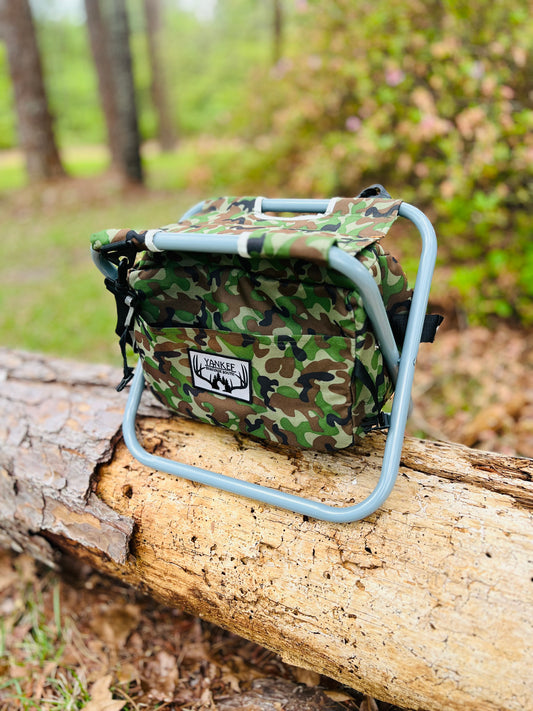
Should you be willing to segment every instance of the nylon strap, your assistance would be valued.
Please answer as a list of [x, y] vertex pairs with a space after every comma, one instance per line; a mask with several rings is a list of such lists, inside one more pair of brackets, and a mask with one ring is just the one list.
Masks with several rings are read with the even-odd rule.
[[[389, 317], [392, 331], [398, 347], [403, 346], [409, 316], [409, 312], [404, 312]], [[437, 330], [444, 318], [441, 314], [429, 314], [425, 316], [420, 342], [433, 343]]]

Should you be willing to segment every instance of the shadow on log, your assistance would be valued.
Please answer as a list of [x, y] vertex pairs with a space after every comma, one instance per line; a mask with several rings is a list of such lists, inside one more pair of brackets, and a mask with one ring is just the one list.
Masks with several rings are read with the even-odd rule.
[[[0, 368], [0, 543], [52, 562], [56, 547], [68, 551], [160, 600], [207, 619], [279, 653], [286, 662], [327, 675], [376, 698], [415, 709], [491, 711], [529, 709], [533, 693], [530, 663], [533, 651], [533, 461], [473, 450], [447, 443], [405, 439], [398, 483], [385, 505], [365, 521], [345, 524], [319, 522], [144, 468], [132, 458], [119, 437], [125, 394], [116, 394], [112, 386], [121, 378], [115, 369], [3, 350]], [[158, 454], [333, 504], [352, 504], [369, 494], [379, 474], [384, 437], [375, 433], [357, 450], [332, 455], [269, 447], [219, 429], [167, 416], [146, 393], [139, 426], [144, 447]]]

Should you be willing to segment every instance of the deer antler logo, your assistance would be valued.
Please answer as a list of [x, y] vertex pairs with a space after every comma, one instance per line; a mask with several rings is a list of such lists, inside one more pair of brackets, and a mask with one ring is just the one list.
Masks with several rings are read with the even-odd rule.
[[190, 364], [193, 375], [193, 385], [202, 389], [226, 395], [238, 399], [251, 401], [250, 382], [250, 362], [232, 357], [226, 357], [194, 351], [189, 351]]

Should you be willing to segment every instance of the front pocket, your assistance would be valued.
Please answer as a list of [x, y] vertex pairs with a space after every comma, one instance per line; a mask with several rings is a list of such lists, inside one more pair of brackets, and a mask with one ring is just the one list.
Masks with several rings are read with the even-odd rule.
[[261, 336], [184, 327], [155, 329], [140, 321], [135, 330], [135, 339], [142, 359], [146, 380], [160, 401], [182, 415], [271, 441], [298, 447], [331, 450], [349, 447], [354, 441], [352, 414], [355, 341], [339, 336], [306, 335], [295, 337], [288, 335]]

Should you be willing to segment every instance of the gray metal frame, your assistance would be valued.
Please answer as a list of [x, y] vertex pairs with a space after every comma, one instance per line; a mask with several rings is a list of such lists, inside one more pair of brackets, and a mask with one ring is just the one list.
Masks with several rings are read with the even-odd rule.
[[[148, 467], [204, 484], [317, 519], [339, 523], [356, 521], [367, 517], [383, 504], [391, 492], [397, 477], [406, 424], [410, 411], [412, 385], [416, 360], [425, 317], [437, 250], [435, 231], [427, 217], [413, 205], [402, 203], [399, 210], [400, 215], [412, 221], [420, 233], [422, 244], [421, 254], [401, 357], [398, 350], [378, 287], [370, 274], [356, 258], [333, 246], [329, 254], [329, 265], [350, 279], [361, 294], [364, 307], [372, 323], [377, 340], [395, 388], [390, 421], [379, 480], [371, 494], [361, 502], [348, 507], [328, 505], [281, 491], [164, 458], [147, 452], [138, 441], [135, 430], [135, 420], [144, 385], [142, 363], [138, 364], [132, 381], [123, 419], [123, 434], [125, 442], [132, 455]], [[173, 233], [159, 231], [152, 234], [154, 249], [193, 252], [238, 254], [238, 237], [231, 235], [188, 233]], [[318, 200], [263, 199], [262, 208], [264, 212], [325, 212], [330, 201]], [[107, 276], [115, 278], [117, 269], [99, 252], [92, 251], [93, 259], [100, 270]], [[185, 214], [181, 220], [189, 218], [201, 209], [201, 202]]]

